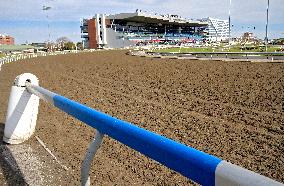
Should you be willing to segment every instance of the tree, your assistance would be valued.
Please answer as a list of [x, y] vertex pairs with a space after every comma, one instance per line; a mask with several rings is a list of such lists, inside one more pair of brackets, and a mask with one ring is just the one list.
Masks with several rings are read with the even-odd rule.
[[54, 51], [56, 47], [57, 44], [51, 41], [44, 41], [46, 50], [47, 52]]
[[66, 37], [61, 37], [57, 39], [56, 42], [57, 43], [66, 43], [70, 41], [70, 39]]
[[83, 43], [81, 42], [77, 42], [76, 45], [78, 50], [83, 50]]
[[64, 50], [71, 50], [75, 49], [75, 44], [72, 42], [70, 41], [64, 44]]
[[[65, 45], [70, 42], [72, 43], [70, 39], [66, 37], [61, 37], [57, 39], [56, 42], [57, 46], [59, 50], [63, 50], [67, 47]], [[70, 44], [69, 45], [70, 47]]]

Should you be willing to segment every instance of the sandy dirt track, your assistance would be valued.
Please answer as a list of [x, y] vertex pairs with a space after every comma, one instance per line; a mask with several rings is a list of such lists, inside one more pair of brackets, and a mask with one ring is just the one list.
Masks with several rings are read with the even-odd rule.
[[[0, 124], [4, 124], [10, 89], [13, 81], [17, 75], [26, 72], [34, 73], [39, 79], [41, 86], [103, 112], [178, 141], [281, 182], [284, 182], [284, 116], [283, 112], [284, 94], [284, 64], [200, 61], [149, 58], [137, 57], [125, 55], [125, 51], [103, 51], [100, 52], [41, 57], [8, 64], [3, 66], [0, 76]], [[173, 172], [125, 146], [105, 136], [103, 144], [95, 158], [92, 166], [91, 181], [95, 185], [188, 185], [193, 183], [177, 173]], [[68, 172], [62, 169], [64, 176], [57, 180], [59, 185], [79, 185], [81, 163], [89, 143], [95, 134], [95, 130], [91, 128], [53, 107], [41, 101], [36, 131], [35, 135], [39, 136], [64, 165], [70, 168]], [[34, 137], [25, 143], [35, 146], [37, 142]]]

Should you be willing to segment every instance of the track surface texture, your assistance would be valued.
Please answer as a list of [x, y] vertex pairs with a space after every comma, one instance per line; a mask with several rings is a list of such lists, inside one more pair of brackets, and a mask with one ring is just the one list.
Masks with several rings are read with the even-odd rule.
[[[5, 117], [11, 85], [16, 76], [22, 73], [29, 72], [34, 74], [39, 78], [41, 86], [55, 92], [113, 116], [157, 133], [261, 174], [284, 183], [284, 116], [283, 111], [284, 89], [284, 64], [262, 63], [225, 62], [146, 58], [125, 55], [126, 51], [99, 51], [101, 52], [74, 54], [34, 58], [4, 65], [0, 74], [0, 123], [5, 123]], [[94, 159], [91, 172], [91, 182], [95, 185], [189, 185], [194, 183], [189, 180], [106, 136], [102, 145]], [[65, 185], [79, 185], [81, 164], [87, 148], [95, 133], [94, 129], [80, 122], [48, 104], [41, 101], [35, 135], [39, 136], [62, 164], [68, 167], [68, 171], [62, 169], [63, 178], [58, 180], [58, 184]], [[34, 136], [25, 143], [33, 146], [38, 146]], [[0, 181], [4, 182], [6, 178], [0, 175]]]

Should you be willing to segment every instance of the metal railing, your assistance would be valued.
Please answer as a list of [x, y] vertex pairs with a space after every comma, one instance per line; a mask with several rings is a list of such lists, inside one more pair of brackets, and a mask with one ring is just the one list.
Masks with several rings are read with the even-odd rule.
[[248, 185], [255, 183], [262, 185], [273, 185], [278, 183], [270, 179], [222, 160], [218, 158], [177, 142], [167, 138], [141, 128], [129, 123], [100, 112], [74, 101], [27, 82], [26, 87], [29, 92], [38, 96], [56, 107], [94, 128], [97, 130], [95, 138], [90, 145], [81, 170], [81, 177], [82, 185], [89, 185], [90, 181], [89, 176], [90, 164], [94, 156], [102, 141], [104, 134], [157, 161], [169, 168], [176, 171], [190, 179], [202, 185], [237, 184], [244, 184]]
[[[180, 143], [139, 127], [125, 121], [120, 120], [62, 96], [38, 86], [38, 79], [32, 74], [25, 73], [17, 77], [12, 87], [9, 102], [7, 116], [3, 138], [5, 142], [10, 142], [15, 144], [20, 143], [29, 138], [34, 130], [36, 119], [38, 103], [38, 98], [42, 99], [77, 119], [96, 129], [96, 134], [94, 139], [90, 144], [81, 168], [81, 182], [83, 186], [90, 185], [89, 171], [91, 166], [92, 159], [99, 148], [102, 142], [104, 134], [135, 150], [171, 169], [196, 182], [203, 185], [283, 185], [271, 179], [235, 165], [221, 159]], [[34, 126], [22, 136], [16, 134], [17, 130], [21, 128], [18, 134], [24, 134], [23, 127], [29, 127], [31, 123]]]
[[15, 62], [20, 60], [33, 58], [45, 56], [51, 56], [67, 54], [74, 53], [88, 52], [92, 52], [96, 50], [92, 49], [88, 49], [90, 50], [74, 50], [64, 51], [46, 52], [31, 53], [21, 54], [17, 54], [7, 55], [1, 58], [0, 59], [0, 72], [1, 70], [1, 66], [5, 64], [12, 63], [10, 62]]
[[200, 58], [205, 58], [214, 60], [215, 59], [243, 59], [247, 61], [250, 60], [254, 60], [261, 59], [269, 61], [280, 60], [284, 61], [284, 52], [154, 52], [150, 51], [152, 52], [144, 52], [149, 55], [153, 55], [157, 56], [157, 55], [161, 56], [180, 57], [192, 57], [197, 59]]

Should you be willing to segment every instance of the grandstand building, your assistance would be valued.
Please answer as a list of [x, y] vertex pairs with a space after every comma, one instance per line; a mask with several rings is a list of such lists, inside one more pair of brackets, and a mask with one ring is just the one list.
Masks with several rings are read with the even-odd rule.
[[81, 23], [81, 36], [83, 39], [84, 48], [121, 48], [129, 46], [133, 46], [139, 44], [162, 42], [172, 42], [176, 41], [183, 42], [192, 42], [204, 39], [206, 34], [205, 30], [209, 24], [205, 21], [200, 21], [182, 18], [177, 15], [160, 15], [147, 13], [137, 9], [135, 13], [123, 13], [112, 15], [98, 14], [94, 17], [90, 19], [83, 19]]
[[208, 23], [208, 27], [204, 30], [208, 33], [207, 35], [207, 39], [210, 41], [225, 41], [229, 39], [229, 21], [227, 20], [214, 19], [209, 17], [207, 18], [201, 19], [201, 21]]

